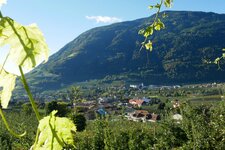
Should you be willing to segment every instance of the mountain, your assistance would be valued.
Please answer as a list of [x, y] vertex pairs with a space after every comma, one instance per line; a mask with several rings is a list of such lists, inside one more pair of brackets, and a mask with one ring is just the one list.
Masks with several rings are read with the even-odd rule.
[[200, 12], [178, 11], [167, 11], [168, 17], [162, 20], [166, 24], [166, 29], [155, 33], [152, 39], [154, 47], [151, 53], [143, 49], [140, 52], [141, 43], [145, 39], [140, 35], [138, 35], [138, 31], [146, 26], [153, 20], [154, 16], [137, 20], [118, 23], [106, 26], [95, 28], [85, 32], [67, 44], [60, 50], [56, 54], [52, 55], [47, 63], [42, 64], [30, 73], [26, 75], [28, 82], [32, 88], [38, 91], [55, 90], [67, 87], [75, 83], [89, 81], [94, 79], [113, 80], [124, 80], [130, 82], [143, 82], [146, 84], [181, 84], [201, 82], [210, 82], [225, 81], [225, 73], [223, 61], [220, 70], [216, 64], [208, 64], [203, 60], [213, 60], [222, 54], [222, 50], [225, 46], [225, 14], [221, 14]]

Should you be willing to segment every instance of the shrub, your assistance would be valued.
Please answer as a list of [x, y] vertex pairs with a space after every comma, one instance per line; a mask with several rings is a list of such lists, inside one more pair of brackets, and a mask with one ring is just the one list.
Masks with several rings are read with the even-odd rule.
[[33, 111], [32, 107], [30, 103], [24, 103], [22, 106], [22, 111], [27, 115], [29, 115], [33, 113]]
[[51, 113], [53, 110], [57, 110], [58, 111], [56, 115], [57, 116], [62, 117], [64, 117], [69, 113], [69, 109], [67, 108], [67, 104], [62, 102], [61, 103], [59, 102], [54, 101], [50, 102], [46, 105], [45, 110], [46, 108], [46, 113], [47, 115]]
[[71, 118], [71, 121], [72, 119], [77, 128], [78, 133], [79, 132], [84, 130], [86, 126], [86, 119], [84, 115], [80, 114], [72, 114], [70, 118]]

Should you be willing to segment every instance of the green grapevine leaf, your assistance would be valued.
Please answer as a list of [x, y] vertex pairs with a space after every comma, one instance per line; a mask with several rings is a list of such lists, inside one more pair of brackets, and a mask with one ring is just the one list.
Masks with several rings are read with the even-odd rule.
[[0, 91], [1, 92], [0, 95], [1, 104], [2, 108], [7, 108], [9, 102], [12, 94], [12, 92], [15, 86], [16, 76], [16, 75], [6, 72], [2, 67], [1, 65], [0, 68], [0, 87], [2, 87], [2, 91]]
[[150, 9], [153, 9], [155, 7], [151, 5], [147, 7]]
[[215, 64], [218, 64], [220, 60], [220, 58], [216, 58], [214, 61]]
[[165, 0], [164, 3], [165, 6], [171, 8], [173, 0]]
[[155, 22], [154, 27], [155, 30], [160, 30], [165, 28], [165, 26], [163, 22], [162, 23], [160, 19], [159, 18], [157, 22]]
[[13, 62], [19, 66], [21, 66], [28, 70], [30, 70], [40, 63], [44, 60], [47, 61], [48, 57], [49, 50], [44, 38], [43, 35], [35, 23], [28, 26], [23, 26], [15, 22], [15, 21], [8, 17], [3, 17], [0, 22], [0, 46], [8, 45], [9, 43], [10, 47], [10, 50], [8, 60]]
[[145, 31], [145, 29], [140, 29], [142, 30], [139, 30], [138, 34], [143, 35]]
[[159, 9], [161, 6], [162, 5], [158, 4], [154, 6], [155, 8]]
[[67, 118], [63, 117], [57, 117], [54, 115], [58, 112], [57, 111], [53, 111], [50, 115], [50, 116], [45, 117], [41, 120], [40, 120], [38, 128], [39, 132], [37, 141], [35, 143], [32, 147], [33, 150], [44, 150], [53, 149], [60, 150], [67, 145], [73, 145], [74, 143], [73, 138], [73, 134], [71, 134], [76, 132], [76, 128], [72, 121]]
[[145, 44], [145, 48], [148, 50], [152, 51], [153, 48], [152, 43], [149, 39], [149, 42]]
[[148, 37], [153, 34], [154, 31], [153, 26], [148, 26], [150, 27], [147, 27], [143, 35], [145, 36], [143, 37]]

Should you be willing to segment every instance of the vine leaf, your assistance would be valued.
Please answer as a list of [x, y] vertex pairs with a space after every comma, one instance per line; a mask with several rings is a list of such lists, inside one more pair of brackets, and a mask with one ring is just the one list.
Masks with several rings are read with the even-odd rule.
[[53, 111], [49, 116], [45, 117], [41, 120], [40, 120], [38, 128], [39, 133], [37, 139], [37, 140], [33, 146], [32, 147], [33, 150], [37, 150], [56, 149], [62, 149], [67, 145], [74, 145], [73, 137], [73, 133], [77, 132], [76, 131], [76, 128], [72, 121], [67, 118], [63, 117], [57, 117], [54, 115], [58, 112], [57, 111]]
[[165, 26], [163, 22], [159, 19], [158, 20], [158, 21], [154, 23], [154, 26], [155, 30], [159, 30], [158, 31], [165, 28]]
[[147, 7], [150, 9], [153, 9], [154, 7], [155, 6], [151, 5]]
[[160, 9], [161, 6], [162, 5], [157, 3], [154, 7], [158, 9]]
[[7, 108], [9, 102], [12, 94], [12, 92], [15, 86], [16, 76], [16, 75], [6, 72], [2, 67], [1, 65], [0, 67], [1, 71], [0, 72], [0, 86], [2, 89], [0, 92], [0, 96], [1, 104], [2, 108]]
[[[10, 45], [10, 49], [9, 53], [7, 57], [7, 61], [13, 62], [17, 65], [22, 67], [29, 71], [34, 68], [37, 64], [41, 63], [43, 60], [47, 61], [49, 54], [49, 50], [42, 33], [41, 32], [35, 24], [32, 24], [28, 26], [23, 26], [15, 22], [15, 21], [8, 17], [1, 17], [0, 24], [0, 46]], [[1, 100], [1, 104], [3, 108], [7, 108], [10, 99], [14, 88], [15, 87], [16, 75], [9, 73], [4, 70], [4, 64], [2, 67], [0, 66], [1, 69], [0, 74], [0, 87], [2, 87], [1, 93], [0, 95]]]
[[173, 0], [165, 0], [164, 3], [165, 6], [171, 8], [172, 6]]
[[149, 39], [148, 43], [145, 44], [145, 48], [148, 50], [152, 51], [153, 48], [152, 43]]
[[215, 64], [218, 64], [220, 60], [220, 58], [216, 58], [214, 61]]
[[44, 60], [47, 61], [48, 59], [49, 54], [49, 50], [42, 33], [39, 29], [36, 24], [32, 24], [28, 26], [23, 26], [8, 17], [2, 17], [0, 21], [0, 46], [9, 45], [10, 45], [10, 48], [8, 60], [15, 63], [16, 65], [21, 66], [29, 71]]
[[153, 34], [154, 31], [153, 26], [148, 26], [150, 27], [147, 27], [143, 34], [145, 38], [146, 36], [146, 38]]

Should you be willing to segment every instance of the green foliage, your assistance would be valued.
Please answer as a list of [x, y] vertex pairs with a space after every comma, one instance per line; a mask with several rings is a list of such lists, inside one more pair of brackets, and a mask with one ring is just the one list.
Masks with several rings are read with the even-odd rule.
[[[9, 61], [14, 62], [14, 63], [22, 68], [23, 67], [29, 70], [30, 70], [43, 61], [43, 59], [47, 60], [48, 58], [48, 48], [46, 43], [42, 34], [38, 28], [35, 24], [33, 24], [29, 26], [23, 26], [16, 22], [12, 19], [8, 17], [3, 17], [0, 11], [0, 39], [1, 43], [0, 46], [10, 45], [10, 50], [5, 61], [5, 62]], [[12, 74], [8, 73], [4, 71], [4, 63], [1, 67], [0, 75], [1, 79], [0, 82], [0, 86], [4, 88], [3, 89], [1, 96], [1, 103], [3, 108], [7, 108], [8, 102], [10, 100], [11, 94], [14, 88], [16, 76]]]
[[[80, 150], [87, 149], [114, 149], [123, 150], [140, 149], [153, 149], [151, 148], [160, 149], [223, 149], [225, 145], [224, 144], [225, 134], [224, 129], [225, 121], [225, 102], [224, 101], [214, 106], [192, 106], [188, 104], [182, 104], [181, 110], [183, 119], [180, 123], [171, 119], [172, 114], [168, 113], [161, 122], [155, 123], [151, 123], [133, 122], [119, 118], [116, 120], [110, 118], [101, 120], [89, 121], [86, 129], [82, 132], [78, 132], [74, 135], [76, 148], [71, 146], [71, 149], [76, 149]], [[30, 116], [22, 113], [15, 112], [7, 113], [7, 118], [16, 130], [23, 131], [26, 127], [28, 130], [28, 135], [19, 140], [9, 134], [6, 131], [1, 122], [0, 123], [0, 137], [5, 137], [2, 144], [5, 145], [6, 149], [11, 146], [14, 149], [28, 149], [33, 142], [35, 135], [35, 127], [38, 123], [34, 118], [34, 114]], [[46, 118], [51, 119], [50, 115]], [[45, 125], [49, 127], [49, 124]], [[47, 134], [51, 136], [51, 133]], [[63, 121], [60, 120], [58, 123]], [[64, 147], [69, 147], [68, 145]]]
[[81, 95], [82, 95], [80, 87], [74, 86], [71, 87], [71, 88], [67, 90], [67, 94], [69, 99], [71, 103], [71, 105], [74, 105], [74, 103], [81, 102]]
[[164, 109], [166, 105], [165, 103], [160, 102], [158, 106], [158, 109], [163, 110], [164, 110]]
[[22, 111], [27, 115], [31, 115], [33, 112], [32, 105], [30, 103], [26, 103], [22, 105]]
[[45, 111], [46, 109], [46, 114], [49, 115], [53, 110], [57, 110], [58, 106], [57, 101], [53, 101], [46, 104], [46, 106]]
[[158, 18], [158, 19], [154, 24], [154, 29], [159, 31], [160, 30], [165, 28], [165, 26], [163, 22]]
[[135, 128], [137, 129], [135, 129], [130, 133], [129, 148], [130, 150], [134, 150], [138, 149], [143, 150], [150, 149], [152, 146], [151, 140], [149, 141], [147, 133], [141, 129]]
[[83, 131], [85, 129], [86, 125], [86, 119], [84, 115], [80, 114], [71, 114], [71, 116], [70, 117], [73, 122], [76, 126], [78, 132]]
[[25, 88], [27, 92], [37, 117], [39, 119], [38, 112], [34, 104], [34, 101], [30, 92], [23, 73], [22, 68], [23, 67], [29, 70], [33, 69], [35, 66], [43, 60], [43, 56], [47, 61], [48, 55], [48, 49], [42, 34], [39, 30], [35, 24], [26, 27], [19, 24], [12, 19], [8, 17], [3, 17], [0, 11], [0, 42], [1, 40], [0, 46], [10, 45], [10, 50], [4, 63], [0, 70], [0, 75], [1, 79], [0, 82], [0, 86], [4, 88], [1, 92], [1, 104], [0, 113], [4, 123], [8, 131], [13, 135], [17, 137], [23, 137], [26, 133], [19, 135], [17, 134], [10, 128], [2, 111], [2, 107], [7, 108], [9, 101], [11, 97], [11, 94], [15, 86], [15, 82], [16, 76], [5, 71], [4, 68], [5, 63], [9, 60], [15, 63], [19, 68], [21, 72], [22, 80]]
[[0, 87], [2, 87], [3, 88], [1, 92], [0, 93], [1, 106], [4, 108], [7, 108], [9, 102], [12, 94], [12, 92], [15, 86], [16, 76], [7, 72], [2, 68], [4, 67], [0, 65]]
[[57, 110], [56, 116], [63, 117], [64, 117], [69, 113], [69, 109], [67, 107], [67, 103], [61, 103], [56, 101], [52, 101], [52, 102], [47, 103], [45, 109], [47, 115], [51, 113], [53, 110]]
[[[223, 60], [225, 59], [225, 52], [224, 54], [225, 49], [222, 49], [222, 56], [216, 58], [213, 62], [213, 63], [218, 65], [219, 69], [221, 69], [220, 64], [222, 61]], [[212, 63], [210, 60], [209, 63]], [[207, 61], [207, 63], [208, 63], [208, 62]]]
[[23, 26], [16, 22], [12, 19], [8, 17], [2, 17], [0, 21], [0, 36], [1, 44], [0, 46], [8, 45], [9, 43], [10, 47], [10, 51], [7, 60], [13, 62], [19, 66], [21, 66], [29, 70], [33, 68], [45, 59], [46, 62], [48, 58], [48, 48], [42, 33], [41, 32], [38, 28], [37, 25], [33, 24], [28, 26]]
[[23, 112], [19, 110], [8, 110], [3, 112], [6, 114], [6, 117], [10, 126], [14, 131], [19, 133], [25, 130], [27, 131], [27, 134], [21, 138], [18, 138], [9, 133], [5, 127], [4, 123], [3, 122], [1, 118], [0, 122], [0, 148], [1, 150], [22, 149], [20, 150], [30, 149], [35, 139], [36, 130], [38, 125], [38, 123], [35, 117], [35, 114], [33, 113], [28, 115]]
[[5, 150], [11, 150], [12, 148], [12, 144], [13, 142], [9, 134], [7, 132], [5, 133], [0, 133], [0, 149]]
[[50, 115], [50, 116], [45, 117], [41, 120], [40, 121], [38, 128], [38, 132], [35, 143], [34, 144], [32, 147], [33, 150], [37, 150], [56, 149], [62, 149], [68, 145], [74, 145], [73, 137], [73, 133], [77, 132], [76, 131], [76, 128], [72, 121], [67, 118], [54, 117], [56, 116], [57, 111], [53, 111]]
[[[173, 121], [167, 113], [164, 121], [153, 124], [136, 123], [123, 120], [121, 121], [110, 120], [110, 117], [94, 121], [94, 127], [89, 131], [81, 132], [79, 135], [85, 134], [80, 138], [76, 136], [78, 148], [85, 149], [111, 150], [116, 149], [128, 149], [133, 150], [140, 149], [140, 150], [151, 149], [220, 149], [225, 147], [224, 141], [225, 137], [225, 132], [223, 127], [225, 124], [224, 120], [225, 112], [225, 102], [223, 101], [218, 108], [211, 106], [202, 106], [192, 107], [188, 104], [184, 104], [177, 112], [181, 112], [184, 120], [178, 121]], [[59, 116], [65, 116], [67, 112], [67, 105], [62, 103], [53, 102], [48, 104], [46, 112], [51, 114], [40, 120], [40, 116], [24, 75], [22, 68], [31, 69], [41, 62], [43, 58], [47, 61], [48, 53], [48, 49], [43, 37], [36, 25], [27, 26], [27, 27], [20, 25], [10, 18], [0, 16], [0, 39], [2, 42], [0, 47], [10, 43], [10, 52], [6, 60], [14, 61], [19, 67], [23, 84], [26, 91], [31, 102], [31, 105], [35, 112], [39, 122], [36, 139], [31, 149], [36, 150], [43, 149], [53, 149], [76, 148], [74, 145], [74, 135], [76, 128], [72, 121], [67, 118], [56, 117], [56, 114]], [[154, 8], [158, 9], [153, 23], [146, 31], [142, 29], [139, 33], [144, 35], [145, 39], [143, 45], [152, 52], [152, 42], [145, 43], [154, 32], [165, 28], [164, 23], [158, 17], [163, 2], [166, 7], [171, 7], [172, 0], [161, 0], [161, 3], [154, 6], [149, 6], [150, 9]], [[2, 65], [0, 75], [0, 86], [4, 88], [1, 92], [1, 105], [6, 109], [15, 83], [15, 76], [6, 72]], [[12, 149], [13, 141], [11, 136], [4, 132], [0, 133], [0, 145], [2, 149]], [[182, 63], [176, 60], [174, 65], [169, 62], [163, 63], [163, 69], [172, 71], [167, 75], [170, 77], [177, 77], [176, 72], [176, 66]], [[86, 121], [84, 117], [80, 116], [74, 116], [73, 120], [79, 128], [78, 130], [83, 130], [86, 125]], [[17, 137], [25, 136], [25, 134], [19, 135], [15, 134], [9, 126], [0, 107], [0, 112], [3, 122], [11, 134]], [[70, 97], [70, 101], [79, 100], [79, 89], [74, 88]], [[13, 144], [18, 149], [23, 148], [23, 143], [27, 149], [32, 141]], [[198, 30], [198, 27], [194, 28], [185, 28], [184, 33], [184, 38], [190, 32]], [[30, 112], [30, 108], [24, 104], [23, 108], [26, 115]], [[124, 59], [125, 55], [120, 55], [123, 57], [118, 57], [116, 52], [116, 56], [109, 58]], [[182, 42], [181, 49], [190, 43], [185, 43], [180, 36]], [[19, 132], [24, 129], [24, 125], [20, 124], [23, 127], [15, 130]], [[77, 52], [69, 55], [69, 59], [73, 56], [77, 56]], [[172, 57], [168, 53], [162, 57]], [[219, 63], [220, 59], [215, 59], [214, 63]], [[107, 59], [108, 63], [112, 63], [111, 59]], [[170, 53], [174, 52], [172, 47]], [[7, 80], [11, 81], [6, 85]], [[163, 107], [159, 105], [159, 109]], [[145, 73], [141, 72], [142, 76]], [[175, 45], [178, 43], [172, 43]], [[117, 41], [116, 37], [114, 40]], [[142, 69], [140, 68], [138, 72]]]
[[215, 106], [191, 106], [186, 103], [182, 103], [180, 110], [183, 118], [183, 120], [177, 121], [173, 120], [172, 117], [173, 113], [171, 112], [165, 115], [163, 121], [156, 123], [152, 123], [130, 122], [121, 118], [116, 121], [108, 119], [98, 120], [89, 123], [85, 131], [80, 133], [76, 135], [76, 148], [81, 149], [86, 147], [93, 149], [103, 149], [112, 150], [116, 149], [120, 150], [151, 149], [215, 149], [223, 149], [225, 145], [224, 144], [225, 134], [224, 129], [225, 103], [223, 100], [219, 105]]
[[149, 42], [145, 44], [145, 48], [148, 50], [152, 51], [153, 48], [152, 43], [150, 40]]
[[100, 150], [104, 150], [105, 145], [104, 138], [104, 134], [105, 122], [101, 120], [96, 120], [95, 122], [95, 126], [93, 127], [95, 127], [94, 131], [95, 131], [94, 137], [93, 144], [94, 149]]
[[126, 131], [121, 131], [118, 135], [117, 133], [116, 144], [117, 144], [117, 148], [121, 150], [125, 150], [129, 149], [129, 140], [130, 138], [129, 133], [125, 132]]
[[164, 0], [164, 5], [167, 7], [171, 7], [173, 2], [173, 0]]
[[[20, 135], [16, 134], [10, 127], [3, 113], [2, 108], [7, 108], [12, 92], [15, 86], [15, 82], [16, 76], [5, 71], [4, 66], [7, 61], [11, 61], [17, 65], [20, 71], [21, 76], [21, 80], [29, 98], [32, 107], [39, 122], [36, 139], [34, 144], [31, 149], [60, 149], [67, 148], [67, 145], [73, 145], [73, 134], [76, 130], [75, 125], [68, 118], [64, 118], [54, 117], [57, 111], [53, 111], [50, 116], [46, 117], [41, 120], [40, 115], [38, 111], [29, 87], [23, 72], [23, 68], [24, 68], [30, 71], [44, 60], [47, 61], [49, 51], [47, 45], [43, 36], [41, 32], [35, 24], [28, 26], [23, 26], [16, 22], [12, 19], [8, 17], [3, 17], [0, 11], [0, 46], [10, 45], [10, 50], [7, 56], [3, 65], [0, 69], [0, 87], [2, 87], [0, 98], [1, 102], [0, 110], [0, 114], [5, 125], [8, 131], [14, 136], [20, 138], [25, 136], [26, 132]], [[58, 105], [58, 109], [63, 112], [57, 114], [61, 116], [64, 115], [66, 105]], [[26, 114], [30, 111], [28, 107], [24, 105], [24, 110]], [[17, 149], [21, 149], [18, 146]]]
[[[158, 3], [155, 5], [151, 5], [147, 8], [152, 9], [156, 8], [157, 12], [155, 15], [154, 21], [148, 26], [144, 29], [139, 30], [139, 32], [137, 32], [145, 37], [144, 43], [143, 41], [142, 44], [141, 50], [144, 47], [148, 50], [152, 51], [153, 47], [152, 46], [152, 42], [149, 40], [148, 40], [153, 34], [154, 30], [159, 31], [162, 29], [166, 28], [165, 27], [164, 23], [163, 23], [159, 17], [160, 11], [162, 7], [162, 6], [164, 2], [165, 7], [171, 7], [172, 5], [173, 0], [160, 0], [160, 3]], [[164, 11], [162, 18], [165, 18], [167, 16]]]

